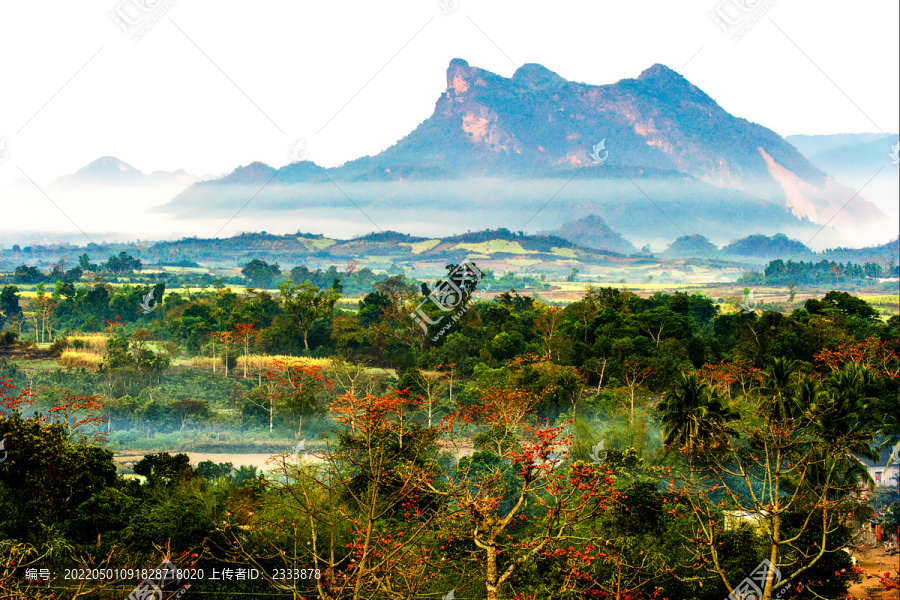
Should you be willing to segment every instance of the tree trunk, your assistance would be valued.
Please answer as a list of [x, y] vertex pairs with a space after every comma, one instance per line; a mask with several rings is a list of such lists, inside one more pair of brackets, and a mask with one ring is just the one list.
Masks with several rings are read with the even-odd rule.
[[[774, 586], [774, 574], [770, 569], [767, 574], [762, 600], [770, 600], [773, 598]], [[772, 527], [772, 539], [776, 541], [780, 539], [780, 514], [773, 514]], [[773, 566], [777, 564], [778, 552], [779, 547], [777, 543], [772, 543], [769, 559]]]
[[308, 341], [308, 329], [303, 329], [303, 338], [305, 350], [309, 350]]
[[597, 393], [599, 393], [600, 392], [605, 372], [605, 368], [607, 364], [608, 360], [607, 358], [604, 358], [603, 365], [601, 371], [597, 389]]
[[629, 423], [633, 426], [634, 420], [634, 402], [635, 390], [632, 385], [630, 392], [630, 419]]
[[498, 576], [497, 569], [497, 547], [491, 544], [487, 549], [486, 582], [486, 586], [487, 600], [499, 600], [499, 591], [497, 585]]

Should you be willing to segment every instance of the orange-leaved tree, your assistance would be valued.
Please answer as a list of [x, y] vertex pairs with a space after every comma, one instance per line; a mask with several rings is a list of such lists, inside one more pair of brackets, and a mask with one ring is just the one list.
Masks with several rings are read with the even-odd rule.
[[[218, 341], [221, 345], [223, 354], [225, 370], [225, 377], [228, 378], [229, 368], [229, 358], [235, 343], [235, 332], [231, 331], [220, 331], [218, 332], [212, 332], [210, 335], [214, 341]], [[214, 371], [215, 369], [215, 357], [214, 359]]]
[[59, 423], [64, 427], [69, 439], [83, 443], [89, 439], [97, 443], [106, 442], [106, 433], [99, 428], [107, 421], [107, 417], [96, 414], [104, 409], [104, 404], [100, 396], [80, 397], [73, 397], [66, 391], [62, 401], [49, 408], [48, 413], [54, 416]]
[[466, 415], [466, 424], [482, 429], [481, 434], [475, 436], [477, 451], [470, 457], [463, 457], [456, 468], [442, 482], [425, 481], [425, 489], [446, 500], [441, 519], [441, 536], [446, 540], [440, 549], [455, 554], [481, 571], [482, 590], [488, 600], [499, 600], [508, 596], [517, 573], [528, 563], [539, 560], [541, 554], [577, 536], [576, 525], [599, 514], [615, 501], [619, 493], [613, 487], [613, 480], [606, 472], [582, 462], [571, 465], [564, 464], [572, 437], [564, 432], [565, 426], [533, 425], [526, 422], [527, 408], [532, 403], [521, 391], [495, 389], [483, 399], [479, 409]]
[[900, 378], [900, 345], [896, 340], [882, 341], [875, 337], [870, 337], [855, 343], [844, 343], [833, 349], [822, 348], [814, 356], [815, 361], [833, 373], [839, 372], [842, 366], [849, 363], [856, 363], [871, 369], [880, 376], [893, 379]]
[[762, 373], [760, 369], [748, 361], [739, 359], [728, 361], [722, 361], [718, 363], [707, 363], [698, 370], [698, 377], [707, 381], [721, 392], [732, 398], [732, 389], [735, 384], [740, 384], [742, 394], [746, 396], [750, 390], [762, 382]]
[[256, 328], [254, 323], [242, 323], [236, 325], [233, 329], [235, 338], [240, 345], [243, 351], [244, 362], [243, 369], [243, 376], [245, 379], [248, 375], [249, 354], [251, 350], [256, 344], [259, 338], [260, 333]]
[[294, 414], [298, 420], [297, 436], [301, 435], [304, 416], [314, 416], [325, 412], [322, 393], [332, 383], [325, 376], [324, 369], [316, 365], [273, 359], [263, 375], [269, 384], [268, 407], [270, 414], [270, 421], [277, 405], [285, 412]]

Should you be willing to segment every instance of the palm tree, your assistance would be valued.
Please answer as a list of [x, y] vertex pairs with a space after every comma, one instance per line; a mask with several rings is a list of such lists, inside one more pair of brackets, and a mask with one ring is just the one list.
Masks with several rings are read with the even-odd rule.
[[809, 492], [816, 494], [826, 493], [831, 500], [838, 500], [859, 492], [861, 485], [873, 490], [874, 481], [863, 463], [855, 457], [848, 453], [830, 455], [826, 448], [816, 448], [807, 457], [810, 467], [805, 475], [804, 488]]
[[685, 447], [692, 453], [694, 449], [711, 441], [729, 430], [723, 426], [728, 421], [734, 420], [737, 416], [726, 406], [723, 395], [706, 381], [699, 379], [695, 373], [682, 373], [672, 389], [666, 393], [657, 408], [662, 413], [663, 445], [670, 448], [674, 445]]
[[756, 389], [761, 399], [763, 411], [770, 422], [778, 422], [799, 417], [801, 413], [801, 405], [796, 394], [798, 386], [795, 377], [796, 372], [794, 362], [783, 357], [774, 359], [772, 365], [768, 371], [764, 373], [763, 381]]
[[868, 395], [874, 387], [874, 375], [868, 368], [855, 363], [842, 365], [840, 371], [831, 374], [825, 379], [823, 399], [816, 414], [817, 435], [828, 445], [840, 445], [853, 454], [877, 461], [878, 456], [870, 444], [871, 436], [880, 424], [878, 418], [868, 409], [875, 399]]
[[823, 391], [819, 382], [815, 379], [807, 375], [803, 375], [798, 381], [795, 388], [795, 395], [796, 401], [800, 408], [808, 412], [814, 412], [819, 410], [819, 404], [822, 400], [823, 395]]
[[859, 387], [865, 387], [866, 375], [851, 368], [827, 378], [825, 387], [812, 377], [802, 376], [794, 385], [794, 399], [803, 416], [798, 415], [797, 419], [809, 419], [810, 427], [807, 431], [811, 434], [804, 445], [809, 451], [804, 460], [808, 468], [801, 479], [795, 473], [785, 479], [785, 491], [792, 494], [802, 482], [803, 493], [818, 495], [825, 493], [832, 500], [839, 500], [859, 491], [861, 486], [872, 487], [874, 483], [865, 466], [857, 457], [862, 456], [873, 459], [877, 456], [869, 444], [869, 436], [856, 431], [860, 423], [859, 399], [866, 396], [864, 391], [860, 394]]

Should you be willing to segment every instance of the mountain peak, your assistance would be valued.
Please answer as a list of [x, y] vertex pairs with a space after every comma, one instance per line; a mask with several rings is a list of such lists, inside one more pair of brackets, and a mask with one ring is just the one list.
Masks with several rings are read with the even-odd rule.
[[653, 80], [686, 82], [687, 80], [679, 73], [660, 63], [656, 63], [646, 69], [639, 75], [638, 80], [643, 81]]
[[109, 156], [104, 156], [93, 161], [73, 174], [60, 178], [64, 181], [71, 183], [118, 183], [143, 179], [147, 176], [137, 169], [115, 157]]
[[526, 85], [530, 87], [542, 89], [554, 85], [566, 83], [565, 79], [556, 73], [539, 64], [533, 63], [527, 63], [516, 70], [512, 77], [514, 82]]
[[453, 58], [450, 63], [447, 70], [447, 89], [460, 93], [468, 91], [469, 86], [467, 81], [472, 73], [472, 69], [469, 65], [467, 61], [459, 58]]
[[124, 173], [129, 172], [139, 172], [137, 169], [115, 157], [111, 156], [104, 156], [93, 161], [80, 171], [91, 170], [97, 171], [104, 170], [111, 172], [120, 172]]
[[220, 180], [227, 183], [242, 184], [251, 184], [253, 185], [267, 182], [276, 174], [276, 169], [262, 162], [257, 161], [244, 166], [239, 166], [232, 172]]
[[679, 103], [685, 100], [690, 100], [697, 103], [711, 106], [716, 103], [710, 97], [679, 73], [660, 63], [656, 63], [642, 72], [636, 80], [646, 86], [652, 95], [661, 100], [666, 100]]

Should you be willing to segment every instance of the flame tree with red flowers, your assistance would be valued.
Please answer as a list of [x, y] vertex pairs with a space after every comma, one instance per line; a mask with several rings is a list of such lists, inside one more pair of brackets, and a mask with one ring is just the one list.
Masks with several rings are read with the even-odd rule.
[[500, 600], [508, 596], [515, 578], [526, 565], [540, 560], [543, 553], [567, 547], [570, 540], [575, 538], [578, 524], [596, 517], [617, 501], [618, 495], [607, 472], [584, 462], [563, 466], [571, 439], [564, 426], [532, 425], [525, 419], [536, 400], [520, 390], [491, 389], [465, 417], [466, 426], [481, 430], [475, 437], [478, 452], [460, 460], [458, 466], [441, 483], [425, 480], [426, 489], [446, 501], [441, 520], [441, 534], [448, 541], [439, 549], [455, 554], [481, 571], [480, 581], [487, 600]]

